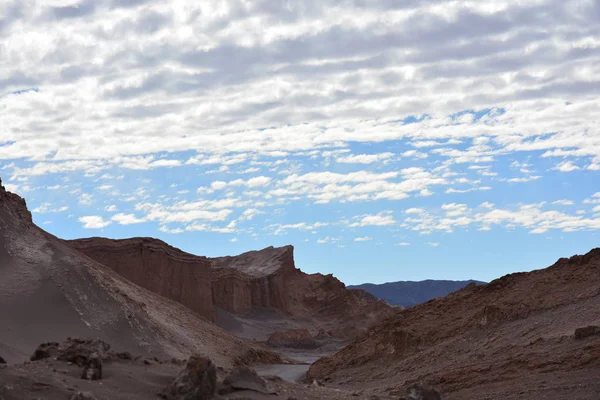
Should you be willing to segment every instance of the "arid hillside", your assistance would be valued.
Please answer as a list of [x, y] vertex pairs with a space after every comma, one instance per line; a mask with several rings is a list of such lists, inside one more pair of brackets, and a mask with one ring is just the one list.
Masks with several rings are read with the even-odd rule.
[[167, 357], [187, 357], [192, 351], [199, 351], [210, 356], [221, 366], [231, 366], [236, 360], [257, 357], [251, 346], [235, 338], [194, 312], [178, 303], [153, 293], [130, 282], [111, 270], [65, 245], [63, 241], [34, 226], [25, 202], [21, 197], [6, 191], [0, 182], [0, 320], [3, 326], [0, 330], [0, 356], [10, 364], [28, 360], [35, 348], [41, 343], [51, 341], [62, 341], [71, 336], [100, 338], [112, 344], [115, 350]]
[[481, 286], [472, 284], [459, 291], [417, 306], [397, 311], [395, 315], [372, 327], [367, 333], [332, 356], [323, 358], [311, 366], [308, 376], [335, 385], [375, 387], [389, 394], [404, 393], [405, 388], [413, 383], [424, 382], [440, 389], [446, 399], [468, 400], [473, 399], [599, 399], [600, 390], [600, 329], [586, 327], [600, 325], [600, 249], [595, 249], [586, 254], [561, 259], [548, 268], [527, 273], [510, 274]]

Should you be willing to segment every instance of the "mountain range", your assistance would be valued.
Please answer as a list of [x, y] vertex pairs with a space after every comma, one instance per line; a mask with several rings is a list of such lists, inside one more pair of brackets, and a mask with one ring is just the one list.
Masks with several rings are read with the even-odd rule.
[[466, 286], [472, 283], [477, 284], [483, 284], [486, 282], [471, 280], [460, 281], [444, 280], [425, 280], [421, 281], [401, 281], [378, 284], [367, 283], [359, 285], [351, 285], [347, 288], [355, 288], [364, 290], [378, 298], [387, 302], [391, 305], [408, 307], [423, 303], [435, 298], [445, 296]]

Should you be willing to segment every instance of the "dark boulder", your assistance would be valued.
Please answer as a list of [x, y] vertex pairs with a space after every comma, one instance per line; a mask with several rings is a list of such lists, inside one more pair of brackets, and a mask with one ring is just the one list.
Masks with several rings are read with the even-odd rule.
[[189, 359], [186, 365], [183, 369], [169, 386], [163, 390], [161, 397], [168, 400], [198, 400], [213, 399], [216, 390], [217, 378], [216, 368], [210, 359], [199, 355], [192, 355]]
[[269, 394], [265, 381], [252, 369], [246, 366], [238, 366], [223, 380], [223, 386], [219, 393], [224, 394], [231, 393], [236, 391], [245, 390], [249, 390], [265, 394]]

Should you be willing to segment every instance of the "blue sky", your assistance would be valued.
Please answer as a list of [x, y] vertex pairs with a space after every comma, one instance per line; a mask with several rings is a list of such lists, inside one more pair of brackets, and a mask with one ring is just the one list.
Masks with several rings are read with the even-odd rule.
[[77, 2], [62, 0], [25, 8], [19, 1], [0, 4], [0, 53], [9, 62], [0, 64], [0, 175], [8, 189], [25, 197], [39, 226], [62, 238], [153, 236], [195, 254], [216, 256], [293, 243], [298, 267], [308, 272], [332, 273], [348, 284], [423, 279], [493, 279], [506, 273], [548, 266], [558, 258], [596, 248], [600, 226], [599, 29], [594, 19], [600, 14], [597, 2], [511, 1], [445, 2], [310, 2], [188, 2], [120, 1]]

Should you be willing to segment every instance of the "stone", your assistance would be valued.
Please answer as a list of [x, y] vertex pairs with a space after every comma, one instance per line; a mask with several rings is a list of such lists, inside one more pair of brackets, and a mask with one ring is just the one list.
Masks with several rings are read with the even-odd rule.
[[58, 352], [59, 343], [55, 342], [49, 342], [40, 344], [35, 350], [34, 353], [30, 358], [30, 361], [36, 361], [57, 356]]
[[89, 356], [83, 369], [81, 378], [89, 380], [102, 380], [102, 359], [98, 353], [94, 353]]
[[6, 364], [6, 362], [1, 356], [0, 359], [0, 364]]
[[132, 360], [132, 356], [131, 353], [127, 352], [119, 352], [115, 354], [117, 358], [124, 360]]
[[98, 339], [69, 338], [58, 347], [57, 360], [71, 362], [76, 364], [79, 366], [84, 366], [92, 354], [96, 354], [101, 359], [106, 359], [110, 345], [103, 341]]
[[212, 399], [215, 394], [217, 382], [217, 375], [216, 368], [210, 359], [199, 355], [192, 355], [184, 368], [173, 381], [172, 383], [163, 390], [161, 397], [167, 400], [201, 400]]
[[224, 379], [223, 384], [224, 388], [221, 394], [226, 393], [230, 393], [237, 390], [249, 390], [265, 394], [269, 394], [265, 381], [252, 369], [246, 366], [237, 367]]

